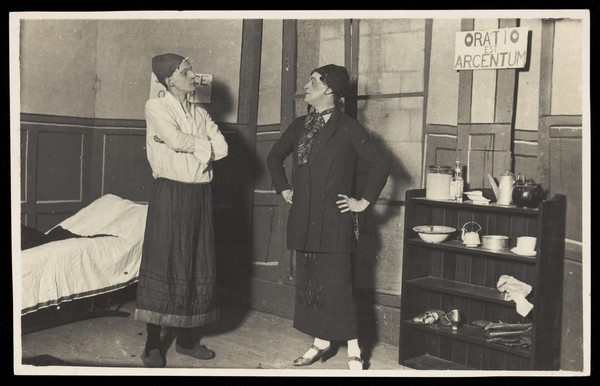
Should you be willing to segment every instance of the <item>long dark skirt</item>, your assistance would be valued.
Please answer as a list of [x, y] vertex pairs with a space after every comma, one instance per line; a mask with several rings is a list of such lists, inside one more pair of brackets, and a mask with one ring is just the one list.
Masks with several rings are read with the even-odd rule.
[[138, 286], [135, 319], [140, 321], [164, 326], [185, 327], [197, 327], [217, 320], [216, 276], [211, 184], [190, 184], [159, 178], [154, 181], [149, 201]]
[[351, 257], [349, 253], [305, 253], [298, 251], [296, 261], [296, 295], [293, 327], [298, 330], [311, 336], [327, 340], [349, 340], [357, 338], [357, 311], [352, 289], [352, 278]]

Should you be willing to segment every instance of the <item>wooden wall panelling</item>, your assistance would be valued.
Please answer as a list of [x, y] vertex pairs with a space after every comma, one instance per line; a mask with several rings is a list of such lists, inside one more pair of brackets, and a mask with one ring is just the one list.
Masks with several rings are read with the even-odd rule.
[[25, 225], [34, 226], [30, 222], [30, 218], [28, 214], [32, 208], [28, 199], [31, 189], [31, 181], [29, 170], [29, 156], [31, 143], [30, 130], [21, 125], [20, 134], [21, 136], [20, 141], [21, 145], [20, 162], [20, 188], [21, 190], [20, 195], [21, 205], [20, 203], [21, 211], [21, 224]]
[[259, 90], [260, 68], [260, 57], [262, 41], [262, 20], [244, 20], [243, 25], [242, 48], [242, 56], [240, 70], [240, 85], [239, 104], [237, 121], [239, 125], [243, 125], [243, 129], [238, 131], [238, 138], [240, 142], [237, 157], [236, 168], [241, 168], [240, 178], [237, 182], [244, 188], [239, 194], [242, 201], [242, 212], [238, 213], [238, 220], [243, 224], [244, 234], [241, 240], [242, 244], [249, 247], [252, 242], [251, 234], [252, 226], [252, 209], [254, 162], [256, 147], [256, 139], [258, 103], [257, 95]]
[[[297, 39], [297, 20], [283, 20], [281, 68], [281, 120], [280, 124], [257, 127], [256, 152], [257, 161], [255, 165], [252, 259], [252, 293], [252, 308], [277, 314], [288, 318], [293, 316], [294, 250], [287, 250], [286, 239], [287, 232], [286, 228], [289, 206], [274, 190], [266, 163], [266, 158], [273, 144], [294, 120], [296, 104], [294, 97], [296, 85]], [[289, 159], [285, 163], [289, 178]]]
[[297, 56], [297, 20], [283, 20], [282, 73], [281, 79], [282, 83], [281, 104], [281, 130], [283, 133], [293, 121], [295, 117], [295, 101], [294, 97], [297, 78], [296, 70]]
[[28, 135], [29, 131], [25, 129], [20, 129], [20, 178], [20, 199], [21, 203], [26, 202], [27, 198], [27, 172], [26, 174], [27, 166], [28, 142]]
[[264, 192], [255, 194], [254, 204], [253, 227], [252, 264], [252, 276], [273, 282], [278, 283], [282, 274], [281, 264], [281, 260], [284, 255], [285, 243], [283, 236], [284, 225], [281, 220], [283, 216], [282, 212], [287, 210], [287, 208], [273, 203], [280, 200], [280, 196], [275, 193], [268, 193]]
[[253, 276], [290, 285], [293, 278], [292, 275], [293, 271], [291, 258], [292, 252], [287, 249], [286, 242], [286, 221], [289, 208], [280, 195], [275, 192], [266, 163], [266, 158], [275, 141], [280, 137], [280, 130], [272, 132], [263, 132], [257, 135], [257, 151], [258, 163], [255, 169], [253, 230], [254, 234], [253, 251]]
[[137, 202], [148, 202], [153, 179], [151, 169], [147, 160], [145, 141], [146, 141], [146, 129], [119, 129], [98, 129], [99, 135], [95, 146], [102, 148], [102, 155], [101, 159], [102, 165], [100, 183], [100, 196], [107, 194], [112, 194], [122, 198]]
[[539, 178], [538, 177], [537, 163], [538, 144], [537, 140], [538, 136], [537, 130], [515, 130], [515, 135], [513, 147], [514, 163], [514, 170], [515, 174], [522, 173], [526, 179], [532, 179], [537, 182]]
[[552, 106], [552, 85], [555, 23], [553, 19], [542, 19], [540, 70], [539, 110], [538, 145], [537, 182], [541, 184], [548, 196], [556, 193], [565, 194], [567, 199], [566, 208], [565, 253], [568, 259], [575, 260], [566, 260], [564, 298], [561, 363], [561, 369], [581, 370], [583, 359], [583, 350], [581, 334], [575, 333], [582, 331], [583, 324], [581, 259], [582, 253], [581, 241], [582, 237], [582, 171], [581, 167], [582, 157], [582, 116], [551, 116]]
[[26, 182], [24, 186], [25, 193], [24, 201], [21, 206], [26, 224], [41, 231], [46, 231], [67, 217], [75, 213], [85, 205], [89, 195], [88, 187], [84, 180], [84, 176], [89, 172], [89, 156], [92, 144], [92, 133], [90, 128], [82, 125], [73, 125], [69, 122], [65, 124], [58, 124], [56, 119], [50, 118], [45, 124], [40, 117], [30, 117], [25, 115], [22, 119], [21, 133], [26, 133], [26, 145], [24, 149], [25, 153], [21, 155], [23, 161], [21, 174]]
[[543, 19], [542, 22], [541, 43], [540, 66], [540, 82], [539, 105], [539, 112], [540, 116], [549, 116], [551, 112], [552, 90], [553, 57], [554, 53], [554, 20], [550, 19]]
[[83, 198], [82, 190], [83, 186], [83, 132], [76, 130], [65, 130], [61, 128], [37, 128], [37, 158], [35, 168], [37, 173], [32, 177], [36, 179], [36, 203], [57, 202], [81, 202]]
[[87, 183], [89, 184], [90, 194], [93, 199], [100, 198], [103, 194], [103, 183], [104, 173], [103, 169], [104, 161], [104, 137], [105, 133], [101, 130], [95, 130], [93, 134], [93, 146], [90, 158], [90, 173], [87, 177]]
[[[425, 22], [424, 62], [423, 85], [424, 96], [423, 101], [422, 110], [423, 136], [425, 135], [428, 119], [427, 120], [429, 93], [429, 87], [431, 67], [431, 53], [432, 47], [433, 25], [433, 19], [426, 19]], [[421, 142], [424, 147], [424, 139], [426, 138], [422, 138]], [[421, 153], [425, 155], [425, 152]], [[424, 174], [422, 172], [422, 177]]]
[[344, 66], [348, 69], [350, 77], [349, 88], [345, 103], [345, 112], [350, 116], [356, 118], [357, 114], [358, 75], [359, 71], [359, 49], [360, 21], [355, 19], [344, 19]]
[[[281, 116], [280, 133], [285, 132], [296, 116], [295, 107], [295, 97], [297, 77], [297, 26], [297, 20], [284, 20], [283, 31], [282, 75], [281, 112]], [[289, 286], [294, 285], [295, 279], [295, 251], [287, 249], [287, 245], [284, 245], [280, 267], [281, 271], [280, 281]], [[282, 235], [282, 240], [287, 240], [287, 228], [288, 210], [289, 206], [279, 197], [279, 205], [283, 208], [280, 219]], [[288, 176], [291, 182], [291, 160], [287, 159], [285, 165]]]
[[458, 156], [466, 166], [466, 182], [469, 186], [469, 189], [475, 188], [490, 187], [487, 174], [497, 177], [504, 171], [511, 168], [511, 124], [464, 124], [459, 127], [458, 134], [458, 144], [459, 148], [457, 152]]
[[561, 362], [560, 366], [561, 370], [572, 371], [583, 371], [583, 354], [584, 340], [590, 338], [584, 334], [584, 329], [582, 313], [583, 306], [581, 282], [582, 283], [583, 272], [581, 261], [577, 262], [565, 259], [563, 297], [562, 326]]
[[[516, 69], [499, 69], [497, 72], [494, 121], [496, 123], [512, 123], [514, 126], [515, 116], [516, 92], [518, 80], [517, 79], [518, 74]], [[518, 24], [517, 19], [500, 19], [498, 26], [500, 28], [516, 27]]]
[[253, 292], [260, 293], [265, 296], [252, 296], [251, 303], [253, 308], [287, 317], [293, 316], [293, 289], [290, 285], [292, 281], [293, 251], [289, 251], [286, 246], [286, 220], [289, 207], [274, 190], [266, 162], [266, 158], [273, 144], [294, 120], [295, 107], [293, 95], [296, 79], [296, 20], [283, 20], [281, 68], [281, 108], [280, 112], [281, 122], [276, 124], [257, 127], [255, 147], [254, 179], [253, 184], [254, 193], [253, 202], [251, 260], [251, 283]]
[[[473, 71], [459, 71], [459, 78], [458, 113], [457, 119], [459, 124], [471, 122], [471, 108], [473, 75]], [[461, 24], [461, 31], [472, 31], [474, 28], [474, 19], [462, 19]]]
[[565, 194], [567, 198], [567, 223], [566, 238], [582, 241], [582, 128], [582, 116], [551, 116], [542, 118], [538, 144], [540, 149], [539, 162], [540, 167], [539, 171], [540, 181], [548, 196], [555, 194]]
[[515, 69], [501, 69], [497, 71], [497, 79], [496, 94], [495, 98], [496, 102], [494, 117], [494, 122], [499, 123], [514, 123], [514, 108], [516, 101], [516, 93], [517, 73]]
[[549, 194], [559, 193], [567, 195], [567, 239], [581, 240], [582, 224], [582, 192], [581, 188], [582, 158], [582, 119], [581, 115], [568, 115], [552, 116], [552, 94], [553, 88], [552, 81], [555, 26], [555, 20], [546, 19], [542, 21], [541, 53], [540, 94], [539, 106], [540, 117], [538, 132], [538, 173], [539, 182]]

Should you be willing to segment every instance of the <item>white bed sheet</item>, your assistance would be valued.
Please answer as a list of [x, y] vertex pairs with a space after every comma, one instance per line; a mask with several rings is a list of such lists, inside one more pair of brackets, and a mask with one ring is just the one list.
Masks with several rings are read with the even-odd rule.
[[75, 238], [57, 241], [38, 246], [21, 252], [22, 270], [22, 286], [21, 309], [23, 315], [45, 307], [59, 304], [64, 301], [77, 299], [117, 290], [137, 281], [139, 270], [147, 209], [147, 205], [135, 203], [108, 193], [57, 225], [76, 234], [84, 236], [100, 234], [109, 234], [117, 237]]

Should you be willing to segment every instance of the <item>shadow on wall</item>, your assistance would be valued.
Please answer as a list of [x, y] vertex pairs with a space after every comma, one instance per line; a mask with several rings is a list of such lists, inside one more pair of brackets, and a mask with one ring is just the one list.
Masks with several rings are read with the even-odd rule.
[[203, 106], [219, 126], [228, 144], [229, 149], [228, 156], [214, 163], [212, 187], [213, 194], [217, 281], [220, 293], [219, 306], [221, 311], [218, 321], [201, 329], [205, 333], [220, 333], [234, 330], [240, 326], [247, 314], [252, 294], [250, 284], [251, 262], [248, 255], [250, 237], [247, 230], [247, 224], [252, 224], [252, 219], [246, 217], [251, 215], [252, 196], [248, 197], [247, 190], [243, 183], [249, 180], [242, 175], [247, 171], [241, 166], [258, 163], [251, 157], [256, 157], [254, 149], [250, 149], [246, 141], [242, 140], [236, 122], [230, 123], [225, 122], [226, 117], [235, 111], [234, 93], [223, 83], [217, 79], [213, 81], [212, 102]]
[[235, 102], [233, 94], [226, 84], [221, 81], [217, 78], [213, 78], [212, 89], [211, 104], [201, 104], [209, 113], [214, 122], [225, 122], [229, 114], [234, 110]]
[[[393, 317], [382, 313], [390, 312], [377, 305], [375, 297], [375, 291], [378, 287], [377, 274], [395, 270], [393, 266], [400, 266], [397, 262], [402, 243], [401, 234], [385, 234], [384, 229], [395, 229], [392, 222], [400, 223], [404, 220], [401, 216], [401, 203], [397, 201], [390, 201], [378, 205], [376, 210], [374, 206], [370, 206], [367, 210], [359, 215], [360, 231], [360, 236], [354, 258], [354, 277], [355, 289], [360, 288], [357, 292], [359, 320], [359, 336], [365, 359], [369, 358], [373, 343], [378, 341], [391, 342], [397, 340], [398, 326], [394, 326]], [[390, 176], [385, 189], [386, 197], [393, 198], [403, 196], [403, 191], [413, 182], [411, 175], [404, 166], [401, 160], [383, 140], [375, 134], [371, 134], [372, 138], [378, 145], [381, 152], [387, 159], [391, 166]], [[359, 159], [357, 182], [357, 194], [361, 191], [365, 181], [366, 173], [366, 163]], [[399, 252], [388, 256], [382, 253], [384, 249], [384, 242], [386, 251], [393, 250]], [[377, 323], [387, 323], [381, 326]]]

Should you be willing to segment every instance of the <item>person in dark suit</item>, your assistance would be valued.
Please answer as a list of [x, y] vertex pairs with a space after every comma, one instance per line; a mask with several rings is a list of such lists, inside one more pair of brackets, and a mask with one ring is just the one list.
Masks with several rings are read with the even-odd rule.
[[[307, 366], [319, 359], [326, 360], [332, 351], [330, 341], [347, 341], [349, 369], [364, 369], [357, 334], [357, 312], [352, 290], [352, 276], [351, 253], [355, 251], [357, 239], [355, 213], [361, 212], [376, 201], [386, 183], [390, 166], [361, 124], [343, 112], [344, 96], [348, 87], [349, 75], [345, 67], [330, 64], [314, 69], [305, 88], [305, 100], [309, 105], [309, 114], [296, 119], [273, 146], [266, 160], [274, 187], [291, 206], [287, 226], [287, 247], [297, 251], [295, 312], [293, 326], [298, 330], [314, 337], [314, 345], [292, 363], [297, 366]], [[360, 199], [352, 196], [356, 175], [356, 168], [359, 157], [367, 163], [368, 169]], [[283, 162], [292, 153], [292, 185], [287, 179]]]

